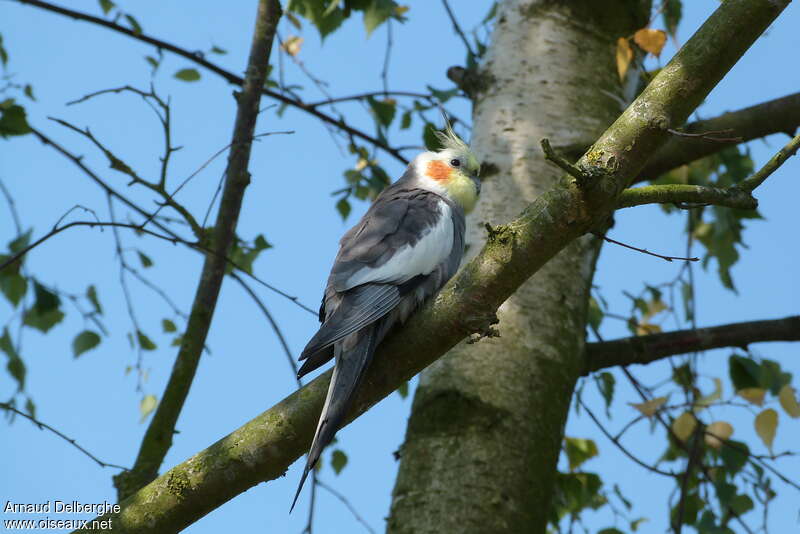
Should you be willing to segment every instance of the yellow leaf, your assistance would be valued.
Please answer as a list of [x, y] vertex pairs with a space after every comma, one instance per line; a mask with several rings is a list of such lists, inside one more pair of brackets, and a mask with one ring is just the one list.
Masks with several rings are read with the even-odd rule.
[[303, 37], [297, 36], [289, 36], [282, 44], [281, 46], [285, 52], [292, 56], [297, 56], [301, 49], [302, 44], [304, 40]]
[[395, 14], [398, 16], [402, 16], [407, 12], [410, 10], [410, 6], [406, 5], [399, 5], [395, 7]]
[[693, 414], [687, 411], [674, 420], [672, 424], [672, 429], [675, 435], [682, 441], [686, 441], [693, 433], [697, 425], [697, 421]]
[[643, 403], [628, 403], [633, 407], [639, 411], [644, 415], [648, 417], [652, 417], [661, 406], [667, 401], [667, 397], [663, 396], [664, 397], [658, 397]]
[[637, 325], [636, 330], [637, 335], [642, 336], [660, 333], [662, 330], [660, 326], [656, 324], [651, 324], [644, 321]]
[[728, 440], [734, 431], [733, 427], [728, 423], [724, 421], [717, 421], [712, 423], [706, 428], [705, 443], [710, 447], [716, 449], [720, 449], [724, 441]]
[[140, 405], [140, 412], [141, 416], [140, 423], [142, 423], [146, 420], [149, 415], [156, 407], [158, 403], [157, 399], [153, 394], [148, 394], [141, 400]]
[[616, 57], [617, 68], [620, 80], [624, 80], [626, 74], [630, 63], [633, 58], [633, 51], [627, 38], [622, 37], [617, 40]]
[[779, 400], [781, 405], [784, 410], [790, 417], [795, 418], [800, 417], [800, 405], [796, 397], [794, 389], [791, 385], [787, 384], [781, 388], [779, 395]]
[[697, 400], [694, 409], [698, 411], [709, 406], [715, 401], [721, 398], [722, 394], [722, 381], [718, 378], [714, 378], [715, 385], [715, 389], [711, 394], [704, 396]]
[[737, 394], [749, 402], [756, 405], [761, 406], [763, 403], [766, 392], [764, 389], [760, 388], [750, 387], [752, 388], [745, 388], [738, 391], [737, 390]]
[[634, 42], [642, 49], [656, 56], [659, 56], [666, 42], [667, 34], [662, 30], [644, 28], [637, 31], [634, 35]]
[[763, 411], [756, 416], [754, 424], [757, 433], [767, 447], [771, 450], [778, 424], [778, 414], [775, 410], [770, 408]]

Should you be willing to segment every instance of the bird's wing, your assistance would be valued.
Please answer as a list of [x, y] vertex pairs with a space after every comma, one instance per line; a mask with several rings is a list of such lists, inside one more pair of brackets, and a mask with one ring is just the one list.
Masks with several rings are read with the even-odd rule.
[[376, 201], [358, 224], [342, 238], [340, 250], [333, 267], [329, 283], [338, 293], [366, 283], [387, 283], [402, 284], [419, 275], [427, 275], [448, 257], [453, 247], [454, 232], [451, 206], [441, 197], [426, 190], [398, 188], [386, 191]]
[[335, 342], [381, 318], [397, 306], [403, 296], [423, 281], [425, 276], [450, 257], [454, 244], [454, 226], [449, 205], [437, 195], [426, 191], [400, 189], [391, 194], [381, 196], [364, 217], [342, 240], [340, 250], [330, 276], [329, 288], [339, 294], [340, 300], [335, 310], [331, 310], [320, 329], [303, 350], [300, 360], [310, 359], [299, 371], [301, 376], [325, 363], [332, 356], [328, 350]]

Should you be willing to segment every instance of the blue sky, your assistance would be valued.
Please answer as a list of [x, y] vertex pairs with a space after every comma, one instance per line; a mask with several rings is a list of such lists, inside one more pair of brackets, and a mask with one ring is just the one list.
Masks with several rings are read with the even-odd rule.
[[[75, 360], [69, 347], [74, 335], [86, 326], [74, 309], [47, 336], [26, 332], [21, 350], [28, 369], [27, 389], [37, 403], [38, 414], [105, 461], [130, 466], [146, 425], [139, 423], [139, 402], [143, 393], [161, 394], [176, 353], [160, 326], [163, 317], [182, 323], [159, 297], [131, 279], [138, 321], [159, 347], [143, 356], [149, 375], [142, 392], [137, 392], [135, 376], [124, 371], [137, 360], [124, 335], [131, 328], [121, 293], [112, 232], [74, 228], [31, 253], [26, 263], [33, 274], [62, 291], [81, 294], [93, 282], [106, 311], [105, 323], [111, 333], [98, 348]], [[8, 2], [1, 2], [2, 35], [17, 81], [33, 84], [37, 103], [28, 106], [30, 122], [75, 153], [122, 191], [126, 183], [84, 139], [47, 119], [51, 115], [87, 127], [144, 176], [156, 175], [162, 143], [161, 130], [150, 109], [132, 95], [105, 96], [75, 107], [64, 104], [92, 91], [129, 84], [146, 89], [152, 78], [144, 57], [154, 49], [97, 27]], [[294, 130], [294, 134], [267, 137], [255, 144], [250, 168], [252, 174], [238, 233], [249, 239], [262, 232], [273, 246], [255, 264], [256, 275], [316, 308], [340, 236], [367, 208], [356, 204], [347, 222], [340, 220], [330, 193], [343, 185], [342, 172], [354, 163], [316, 120], [290, 109], [279, 119], [274, 108], [262, 112], [256, 131]], [[296, 385], [280, 347], [260, 312], [238, 286], [228, 280], [224, 286], [204, 357], [164, 466], [173, 466], [233, 430], [290, 393]], [[796, 232], [799, 160], [791, 160], [756, 192], [765, 220], [748, 223], [745, 239], [749, 247], [733, 270], [740, 294], [721, 289], [713, 268], [707, 273], [697, 266], [699, 325], [796, 315], [800, 294]], [[113, 501], [112, 469], [102, 469], [58, 438], [20, 420], [2, 430], [0, 497], [18, 502], [77, 499], [85, 503]], [[392, 456], [402, 439], [411, 401], [392, 395], [339, 434], [339, 445], [351, 459], [339, 477], [326, 465], [321, 477], [344, 494], [376, 532], [383, 529], [397, 466]], [[0, 142], [0, 177], [13, 194], [24, 225], [40, 235], [76, 203], [96, 210], [102, 220], [108, 217], [104, 195], [63, 157], [28, 136]], [[153, 82], [159, 94], [171, 96], [175, 143], [184, 147], [174, 155], [170, 183], [178, 183], [229, 142], [235, 109], [231, 86], [206, 71], [198, 84], [175, 81], [171, 74], [192, 64], [167, 54]], [[229, 52], [211, 59], [237, 73], [244, 67], [256, 2], [216, 2], [122, 2], [147, 32], [195, 51], [218, 45]], [[800, 71], [787, 67], [787, 56], [798, 47], [799, 10], [793, 5], [709, 96], [700, 113], [706, 117], [798, 91]], [[446, 68], [463, 62], [464, 53], [438, 2], [413, 2], [406, 25], [394, 25], [390, 88], [423, 92], [426, 85], [447, 89]], [[357, 16], [321, 45], [315, 30], [306, 26], [301, 61], [338, 96], [379, 89], [387, 28], [381, 27], [367, 40]], [[189, 527], [191, 534], [241, 529], [269, 532], [299, 532], [305, 526], [308, 489], [293, 516], [286, 513], [302, 467], [298, 461], [282, 479], [255, 487]], [[584, 467], [602, 473], [609, 488], [616, 481], [635, 503], [633, 517], [649, 516], [648, 532], [666, 529], [665, 500], [672, 487], [625, 460], [586, 418], [571, 417], [566, 435], [595, 438], [602, 454]], [[622, 291], [639, 292], [643, 282], [658, 283], [674, 276], [678, 266], [616, 247], [604, 247], [596, 281], [615, 312], [628, 311]], [[180, 308], [188, 312], [201, 264], [200, 254], [122, 233], [124, 246], [145, 251], [156, 263], [144, 273], [165, 288]], [[611, 237], [666, 253], [683, 253], [683, 219], [664, 216], [656, 206], [620, 211]], [[280, 296], [257, 288], [283, 329], [292, 351], [297, 354], [318, 326], [315, 317]], [[218, 157], [181, 192], [179, 199], [201, 218], [218, 182], [226, 159]], [[314, 532], [358, 532], [362, 528], [343, 505], [320, 489]], [[781, 495], [769, 521], [774, 530], [785, 532], [798, 524], [797, 494], [779, 484]], [[683, 42], [718, 4], [717, 0], [696, 0], [687, 3], [679, 38]], [[800, 375], [796, 346], [775, 343], [755, 346], [756, 351]], [[620, 378], [611, 426], [617, 428], [635, 413], [626, 403], [639, 401]], [[489, 2], [453, 2], [465, 28], [472, 28], [486, 13]], [[663, 438], [640, 431], [627, 444], [652, 460], [661, 452]], [[701, 368], [705, 377], [726, 376], [728, 350], [707, 352]], [[752, 416], [719, 412], [736, 426], [736, 437], [761, 447], [752, 430]], [[787, 141], [783, 134], [750, 144], [758, 166]], [[796, 448], [798, 425], [783, 415], [774, 449]], [[353, 122], [371, 132], [372, 126], [359, 104], [338, 106]], [[310, 100], [322, 97], [305, 77], [287, 62], [287, 78], [303, 84]], [[0, 241], [5, 244], [15, 233], [5, 204], [0, 209]], [[614, 524], [611, 513], [586, 516], [592, 531]], [[605, 321], [602, 332], [609, 338], [628, 334], [623, 324]], [[789, 458], [779, 464], [784, 474], [800, 477], [800, 460]], [[73, 1], [72, 8], [100, 14], [96, 1]], [[640, 374], [647, 380], [665, 376], [665, 366], [653, 366]], [[151, 197], [134, 188], [126, 190], [144, 206], [152, 206]], [[14, 389], [12, 380], [0, 373], [0, 398]], [[381, 161], [394, 178], [403, 168], [385, 156]], [[599, 409], [601, 402], [589, 384], [585, 400]], [[401, 144], [419, 144], [417, 133], [397, 137]], [[464, 100], [453, 104], [458, 115], [470, 116]], [[0, 311], [3, 324], [12, 311], [3, 300]], [[281, 31], [284, 38], [297, 31], [284, 22]], [[675, 51], [671, 43], [664, 54], [665, 61]]]

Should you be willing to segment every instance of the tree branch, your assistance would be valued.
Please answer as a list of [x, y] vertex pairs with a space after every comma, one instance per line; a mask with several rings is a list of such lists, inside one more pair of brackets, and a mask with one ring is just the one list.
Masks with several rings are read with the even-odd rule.
[[[48, 11], [101, 26], [135, 39], [152, 45], [161, 50], [166, 50], [192, 62], [218, 75], [230, 83], [241, 86], [246, 82], [242, 77], [227, 70], [207, 60], [199, 54], [146, 34], [127, 28], [108, 20], [39, 0], [15, 0], [21, 3], [33, 6]], [[308, 104], [275, 91], [261, 87], [262, 94], [288, 105], [309, 113], [323, 122], [331, 125], [354, 137], [359, 138], [383, 150], [406, 165], [409, 161], [398, 151], [379, 139], [350, 126], [340, 118], [335, 118], [315, 108], [323, 103]]]
[[235, 238], [235, 232], [245, 190], [250, 181], [248, 165], [260, 100], [277, 25], [282, 13], [279, 0], [260, 0], [242, 92], [238, 96], [237, 112], [227, 167], [225, 173], [226, 181], [210, 246], [215, 253], [207, 254], [187, 325], [169, 381], [143, 439], [133, 468], [116, 476], [114, 482], [121, 500], [133, 493], [156, 477], [160, 466], [171, 445], [176, 423], [192, 383], [211, 323], [225, 271], [227, 257]]
[[746, 190], [739, 188], [719, 188], [694, 185], [673, 184], [653, 185], [627, 189], [620, 195], [618, 208], [625, 208], [654, 203], [668, 204], [715, 205], [743, 209], [757, 209], [758, 201]]
[[744, 180], [735, 186], [735, 189], [745, 192], [751, 192], [758, 187], [786, 161], [790, 157], [794, 156], [800, 146], [800, 134], [798, 134], [774, 156], [758, 171], [752, 176]]
[[[452, 279], [433, 301], [424, 306], [382, 343], [354, 399], [347, 421], [353, 420], [471, 333], [482, 329], [492, 322], [495, 311], [516, 289], [567, 244], [598, 225], [615, 209], [620, 192], [639, 174], [649, 155], [667, 139], [666, 126], [682, 123], [763, 31], [769, 26], [788, 4], [788, 0], [726, 0], [597, 142], [578, 164], [594, 181], [581, 191], [573, 184], [561, 185], [537, 197], [516, 220], [496, 228], [483, 250]], [[310, 443], [330, 380], [330, 370], [221, 440], [175, 467], [121, 503], [122, 512], [110, 515], [116, 532], [177, 532], [251, 486], [284, 475], [287, 467], [304, 453]]]
[[586, 362], [583, 375], [613, 366], [637, 364], [647, 364], [669, 356], [724, 347], [745, 347], [751, 343], [771, 341], [800, 341], [800, 316], [791, 316], [782, 319], [735, 323], [693, 330], [692, 329], [642, 336], [637, 336], [602, 342], [589, 343], [586, 347]]
[[[792, 135], [800, 124], [800, 92], [772, 100], [710, 119], [693, 122], [685, 126], [682, 131], [689, 133], [730, 130], [744, 142], [782, 132]], [[713, 140], [697, 138], [673, 137], [650, 158], [637, 181], [651, 180], [668, 171], [706, 156], [713, 154], [730, 145]]]

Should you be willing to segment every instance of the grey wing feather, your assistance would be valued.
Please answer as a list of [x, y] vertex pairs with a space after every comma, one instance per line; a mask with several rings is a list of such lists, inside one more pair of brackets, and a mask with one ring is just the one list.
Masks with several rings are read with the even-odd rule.
[[331, 346], [337, 341], [379, 319], [395, 308], [400, 301], [401, 295], [399, 287], [391, 284], [366, 284], [355, 288], [344, 295], [340, 304], [326, 320], [319, 330], [309, 342], [300, 356], [300, 361], [309, 358]]

